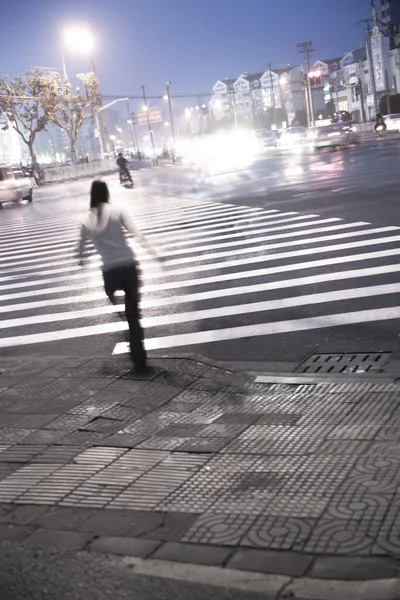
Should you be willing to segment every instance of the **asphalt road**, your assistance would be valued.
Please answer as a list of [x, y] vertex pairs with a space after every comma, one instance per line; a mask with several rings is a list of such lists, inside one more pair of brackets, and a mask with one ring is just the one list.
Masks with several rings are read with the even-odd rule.
[[133, 570], [124, 564], [123, 560], [100, 555], [40, 549], [19, 544], [3, 543], [0, 547], [0, 598], [7, 600], [111, 600], [120, 600], [199, 600], [273, 600], [272, 596], [261, 594], [159, 578], [136, 575]]
[[[400, 350], [399, 272], [400, 211], [398, 202], [400, 141], [394, 137], [364, 142], [359, 147], [319, 154], [270, 150], [258, 157], [239, 156], [206, 165], [175, 165], [136, 172], [137, 189], [123, 190], [114, 176], [108, 178], [114, 203], [126, 206], [149, 241], [165, 259], [162, 268], [135, 246], [144, 271], [143, 309], [148, 349], [161, 355], [193, 352], [220, 360], [272, 361], [299, 361], [311, 352]], [[121, 320], [104, 298], [96, 258], [83, 271], [75, 264], [73, 253], [81, 212], [87, 208], [89, 180], [40, 188], [32, 205], [5, 208], [0, 214], [0, 354], [46, 353], [89, 355], [126, 351]]]

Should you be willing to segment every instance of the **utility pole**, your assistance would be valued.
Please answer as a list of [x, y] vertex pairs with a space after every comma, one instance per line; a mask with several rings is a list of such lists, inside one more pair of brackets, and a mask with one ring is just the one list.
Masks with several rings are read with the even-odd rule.
[[135, 132], [134, 128], [133, 117], [133, 116], [130, 111], [130, 104], [128, 101], [126, 105], [127, 109], [128, 119], [128, 123], [130, 126], [131, 135], [133, 147], [134, 151], [138, 149]]
[[[371, 19], [366, 19], [359, 22], [360, 24], [363, 23], [366, 27], [366, 37], [369, 67], [374, 101], [375, 114], [379, 112], [378, 100], [377, 96], [375, 75], [373, 58], [372, 51], [371, 36]], [[372, 21], [375, 24], [376, 19], [374, 18]]]
[[170, 91], [171, 81], [167, 81], [166, 83], [167, 95], [169, 110], [170, 121], [174, 145], [175, 145], [176, 141], [175, 131], [172, 108]]
[[309, 126], [314, 126], [314, 107], [311, 83], [309, 75], [310, 71], [310, 56], [313, 51], [313, 42], [305, 42], [298, 44], [299, 53], [303, 55], [306, 61], [306, 70], [307, 68], [306, 79], [307, 83], [306, 84], [309, 101], [308, 100], [309, 108]]
[[[110, 147], [109, 138], [107, 127], [107, 120], [104, 111], [101, 111], [100, 119], [101, 121], [101, 128], [100, 123], [98, 115], [96, 115], [96, 127], [99, 133], [99, 138], [102, 156], [103, 159], [103, 140], [102, 136], [104, 135], [104, 141], [107, 153], [111, 152], [110, 151]], [[97, 78], [97, 89], [100, 100], [100, 108], [102, 105], [102, 101], [96, 66], [94, 58], [90, 61], [92, 62], [92, 70]]]
[[147, 100], [146, 96], [145, 87], [144, 85], [141, 86], [144, 105], [144, 110], [146, 114], [148, 128], [150, 137], [151, 145], [153, 151], [154, 153], [155, 147], [153, 133], [153, 131], [151, 125], [148, 106], [147, 104]]
[[389, 71], [385, 70], [385, 79], [386, 87], [387, 107], [387, 114], [391, 114], [391, 109], [390, 92], [389, 83], [388, 72]]
[[202, 97], [199, 95], [197, 98], [198, 103], [199, 115], [200, 121], [201, 135], [204, 135], [204, 122], [203, 107], [201, 103], [202, 101]]
[[232, 95], [232, 102], [234, 118], [235, 126], [236, 130], [238, 127], [238, 119], [237, 115], [236, 98], [236, 93], [234, 88], [232, 88], [231, 97]]
[[271, 103], [273, 113], [273, 123], [276, 128], [276, 104], [274, 87], [272, 73], [272, 67], [271, 63], [269, 63], [270, 83]]
[[364, 97], [364, 93], [362, 85], [362, 81], [360, 77], [358, 79], [358, 84], [360, 96], [361, 114], [362, 123], [366, 123], [367, 122], [365, 110]]

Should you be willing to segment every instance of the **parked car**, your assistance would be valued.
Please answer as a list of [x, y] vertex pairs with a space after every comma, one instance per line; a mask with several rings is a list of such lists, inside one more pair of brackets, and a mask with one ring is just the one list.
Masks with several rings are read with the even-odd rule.
[[318, 128], [315, 134], [314, 141], [314, 148], [319, 149], [324, 148], [347, 147], [354, 144], [357, 144], [359, 140], [357, 131], [356, 131], [354, 126], [350, 123], [333, 124]]
[[276, 147], [277, 145], [277, 139], [276, 135], [272, 132], [268, 130], [260, 129], [262, 130], [257, 130], [254, 132], [256, 137], [260, 142], [262, 146], [267, 147]]
[[391, 114], [387, 115], [384, 115], [383, 119], [384, 119], [387, 129], [387, 131], [400, 131], [400, 114]]
[[26, 200], [31, 203], [33, 200], [32, 188], [29, 179], [25, 174], [22, 168], [18, 166], [0, 165], [0, 206], [1, 208], [3, 203], [13, 202], [17, 202], [21, 200]]
[[290, 127], [284, 130], [283, 131], [279, 140], [279, 144], [283, 147], [291, 147], [303, 144], [307, 142], [307, 128], [300, 126], [293, 126], [295, 127]]

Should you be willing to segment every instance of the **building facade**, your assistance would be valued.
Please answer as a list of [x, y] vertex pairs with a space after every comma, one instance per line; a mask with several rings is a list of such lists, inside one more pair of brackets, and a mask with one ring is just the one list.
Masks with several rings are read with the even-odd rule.
[[304, 74], [302, 67], [288, 67], [284, 69], [273, 69], [256, 73], [245, 73], [236, 78], [220, 80], [213, 86], [210, 108], [216, 120], [236, 120], [242, 122], [257, 122], [258, 118], [270, 113], [281, 116], [276, 119], [279, 127], [284, 121], [288, 126], [293, 122], [298, 112], [305, 110]]
[[400, 24], [400, 0], [380, 0], [380, 18], [383, 23], [387, 25], [396, 25]]

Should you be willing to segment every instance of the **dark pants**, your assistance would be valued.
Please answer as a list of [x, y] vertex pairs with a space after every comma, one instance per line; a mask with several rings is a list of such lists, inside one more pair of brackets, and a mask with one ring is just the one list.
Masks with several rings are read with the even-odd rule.
[[115, 304], [115, 300], [114, 295], [117, 290], [123, 290], [125, 294], [125, 314], [129, 327], [130, 352], [132, 360], [136, 366], [140, 367], [145, 366], [147, 357], [143, 342], [144, 340], [144, 333], [140, 323], [141, 318], [139, 305], [140, 301], [140, 277], [136, 266], [132, 261], [132, 264], [117, 267], [103, 272], [105, 292], [112, 303]]

